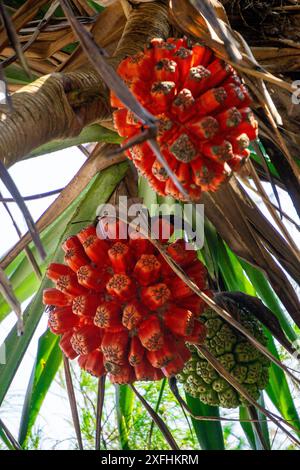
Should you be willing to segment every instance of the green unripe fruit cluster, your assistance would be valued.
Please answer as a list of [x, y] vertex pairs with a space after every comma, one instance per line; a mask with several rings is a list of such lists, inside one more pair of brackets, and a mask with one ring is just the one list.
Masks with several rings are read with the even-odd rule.
[[[248, 392], [256, 401], [259, 397], [261, 391], [268, 385], [270, 361], [240, 333], [219, 316], [212, 309], [208, 309], [202, 314], [201, 318], [207, 329], [206, 347], [231, 374]], [[191, 345], [192, 357], [186, 364], [183, 370], [177, 377], [178, 381], [183, 383], [185, 392], [194, 397], [199, 399], [205, 404], [227, 408], [233, 408], [247, 404], [246, 400], [215, 370], [195, 347]], [[262, 344], [266, 346], [267, 339], [262, 330], [259, 321], [246, 310], [242, 310], [239, 315], [239, 322]]]

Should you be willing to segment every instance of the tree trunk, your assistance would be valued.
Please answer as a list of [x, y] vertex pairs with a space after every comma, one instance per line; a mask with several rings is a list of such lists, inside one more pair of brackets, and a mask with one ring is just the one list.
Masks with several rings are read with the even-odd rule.
[[[6, 106], [0, 105], [0, 158], [4, 163], [8, 167], [22, 159], [35, 148], [54, 139], [62, 139], [78, 135], [84, 127], [94, 122], [108, 118], [112, 114], [109, 102], [109, 91], [99, 76], [91, 66], [88, 70], [62, 74], [56, 73], [42, 77], [13, 95], [12, 99], [14, 110], [10, 114]], [[134, 7], [131, 12], [115, 54], [109, 61], [115, 68], [124, 56], [136, 53], [153, 37], [165, 37], [169, 35], [170, 28], [167, 18], [167, 6], [165, 1], [160, 1], [153, 3], [143, 3]]]

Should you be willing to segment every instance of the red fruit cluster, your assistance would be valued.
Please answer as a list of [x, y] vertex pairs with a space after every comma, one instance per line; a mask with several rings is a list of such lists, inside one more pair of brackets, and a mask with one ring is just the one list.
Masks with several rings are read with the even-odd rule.
[[[245, 87], [231, 66], [216, 57], [211, 49], [199, 44], [190, 45], [186, 39], [175, 39], [169, 38], [166, 42], [161, 39], [153, 39], [144, 51], [122, 61], [118, 68], [118, 72], [142, 105], [160, 120], [157, 140], [162, 154], [169, 166], [188, 194], [191, 200], [198, 200], [202, 191], [215, 191], [228, 175], [234, 170], [238, 170], [241, 163], [250, 153], [248, 149], [250, 141], [257, 138], [257, 123], [249, 106], [251, 100]], [[178, 199], [184, 199], [147, 143], [131, 147], [126, 153], [140, 171], [149, 181], [155, 191], [162, 195], [170, 195]], [[111, 105], [119, 109], [114, 112], [114, 124], [120, 135], [127, 138], [132, 138], [141, 132], [142, 123], [112, 94]]]
[[[98, 238], [95, 227], [89, 226], [76, 235], [67, 239], [62, 246], [65, 253], [64, 264], [53, 263], [48, 266], [47, 275], [55, 284], [55, 288], [44, 289], [43, 300], [44, 304], [49, 306], [49, 326], [52, 332], [61, 336], [60, 347], [68, 358], [73, 359], [79, 355], [79, 366], [97, 377], [109, 373], [110, 379], [113, 383], [130, 383], [136, 380], [158, 380], [165, 376], [169, 377], [179, 372], [190, 357], [190, 353], [184, 342], [195, 343], [203, 342], [205, 335], [205, 328], [198, 318], [206, 306], [174, 272], [149, 240], [141, 237], [132, 239], [121, 240], [117, 238], [110, 240]], [[183, 267], [190, 278], [203, 290], [207, 289], [207, 274], [205, 268], [197, 258], [195, 251], [186, 250], [185, 242], [179, 240], [167, 246], [167, 251], [178, 264]]]

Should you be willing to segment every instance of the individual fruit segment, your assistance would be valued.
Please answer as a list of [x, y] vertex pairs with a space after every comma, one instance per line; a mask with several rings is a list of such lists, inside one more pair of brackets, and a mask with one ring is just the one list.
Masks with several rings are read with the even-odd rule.
[[108, 246], [106, 241], [98, 238], [97, 234], [93, 235], [91, 235], [84, 239], [83, 246], [85, 252], [90, 259], [92, 261], [97, 264], [103, 265], [104, 261], [108, 260], [107, 259], [107, 256]]
[[59, 345], [65, 356], [71, 360], [75, 359], [78, 355], [78, 354], [74, 349], [71, 343], [71, 339], [73, 335], [73, 330], [69, 329], [66, 333], [62, 334]]
[[87, 265], [81, 266], [77, 273], [78, 282], [87, 289], [91, 289], [97, 292], [103, 292], [105, 288], [105, 284], [99, 270], [89, 264]]
[[110, 380], [112, 383], [123, 384], [129, 384], [135, 381], [136, 379], [134, 368], [132, 367], [128, 364], [125, 365], [121, 367], [119, 372], [115, 374], [110, 373], [109, 376]]
[[104, 301], [99, 304], [97, 308], [96, 313], [94, 317], [94, 324], [100, 328], [109, 329], [113, 328], [117, 328], [122, 329], [121, 316], [121, 312], [120, 305], [116, 302], [111, 300], [109, 301]]
[[[107, 373], [112, 383], [129, 383], [139, 380], [153, 381], [179, 373], [190, 354], [185, 342], [196, 343], [204, 341], [205, 327], [198, 320], [205, 309], [204, 303], [177, 275], [161, 254], [154, 243], [143, 234], [137, 231], [131, 233], [128, 226], [108, 217], [102, 217], [99, 222], [100, 227], [90, 226], [85, 228], [76, 236], [69, 237], [63, 244], [64, 251], [76, 250], [84, 264], [80, 266], [72, 257], [66, 261], [70, 266], [52, 262], [47, 271], [48, 277], [53, 280], [55, 287], [46, 289], [43, 293], [43, 302], [47, 307], [49, 327], [54, 334], [61, 335], [60, 346], [67, 358], [72, 359], [77, 357], [81, 368], [98, 377]], [[157, 217], [152, 228], [161, 243], [165, 244], [166, 251], [200, 289], [207, 289], [207, 272], [201, 262], [197, 260], [197, 254], [182, 239], [172, 243], [167, 241], [174, 231], [174, 227], [169, 220]], [[242, 357], [245, 351], [241, 350], [237, 353]], [[110, 236], [101, 238], [105, 232]]]
[[139, 336], [133, 336], [130, 342], [130, 347], [128, 359], [131, 366], [135, 366], [141, 363], [145, 353], [145, 350], [138, 337]]
[[124, 273], [129, 269], [131, 262], [131, 257], [130, 250], [128, 245], [122, 242], [116, 242], [118, 243], [114, 243], [112, 247], [108, 250], [108, 254], [110, 261], [111, 265], [115, 272], [120, 273]]
[[171, 376], [175, 375], [177, 370], [181, 370], [184, 366], [184, 361], [180, 356], [176, 356], [175, 358], [164, 367], [162, 369], [163, 374], [167, 377], [171, 377]]
[[202, 344], [205, 339], [207, 334], [207, 330], [205, 325], [199, 321], [196, 320], [193, 325], [193, 327], [188, 337], [188, 342], [192, 344]]
[[61, 276], [71, 276], [74, 274], [71, 268], [65, 265], [57, 263], [51, 263], [48, 267], [46, 273], [47, 277], [53, 281], [57, 281]]
[[79, 240], [76, 236], [72, 236], [67, 239], [64, 243], [62, 247], [65, 252], [64, 262], [75, 272], [82, 266], [88, 263], [89, 259], [86, 254]]
[[93, 351], [84, 356], [80, 357], [78, 362], [81, 368], [83, 369], [92, 375], [98, 377], [102, 376], [105, 372], [105, 369], [103, 361], [103, 356], [102, 352], [98, 349], [97, 349]]
[[127, 300], [131, 298], [135, 295], [135, 288], [134, 283], [128, 275], [122, 274], [114, 274], [108, 283], [107, 282], [106, 288], [107, 292], [116, 298], [123, 301]]
[[100, 346], [101, 340], [101, 334], [100, 330], [93, 326], [89, 326], [87, 325], [75, 331], [72, 336], [70, 341], [73, 348], [79, 355], [84, 355], [89, 353]]
[[[232, 66], [217, 58], [212, 50], [202, 44], [194, 43], [183, 38], [169, 38], [165, 41], [160, 38], [155, 38], [145, 47], [144, 51], [123, 60], [118, 67], [118, 73], [128, 85], [131, 91], [145, 108], [159, 119], [157, 140], [161, 152], [170, 168], [179, 180], [188, 196], [181, 193], [161, 162], [157, 160], [148, 143], [138, 144], [125, 152], [128, 158], [132, 159], [141, 174], [147, 178], [151, 187], [160, 195], [169, 195], [177, 199], [198, 201], [203, 191], [216, 191], [233, 171], [237, 171], [250, 154], [246, 151], [251, 141], [257, 138], [257, 122], [250, 109], [251, 97]], [[117, 108], [114, 112], [114, 124], [121, 137], [125, 137], [124, 143], [130, 138], [136, 137], [143, 129], [143, 124], [111, 93], [111, 106]], [[247, 137], [240, 146], [241, 134]]]
[[165, 342], [164, 341], [164, 345], [158, 350], [154, 351], [148, 351], [147, 353], [147, 357], [152, 366], [160, 369], [164, 367], [176, 357], [176, 352], [171, 350], [173, 349]]
[[96, 293], [90, 293], [86, 295], [81, 295], [73, 298], [72, 306], [72, 310], [75, 315], [86, 317], [95, 317], [96, 310], [99, 304], [103, 299], [103, 295]]
[[160, 349], [163, 345], [163, 335], [162, 326], [160, 321], [155, 315], [151, 315], [147, 319], [143, 321], [138, 330], [138, 336], [142, 344], [147, 350], [152, 351], [156, 351]]
[[136, 378], [139, 381], [152, 381], [157, 380], [156, 377], [156, 372], [155, 370], [149, 362], [145, 356], [140, 363], [136, 365], [135, 365], [134, 369]]
[[141, 297], [143, 302], [150, 310], [155, 311], [159, 308], [164, 306], [169, 300], [171, 296], [171, 292], [165, 283], [159, 283], [157, 284], [143, 288], [141, 292]]
[[49, 312], [49, 318], [48, 323], [49, 327], [53, 333], [60, 334], [64, 333], [74, 327], [78, 325], [78, 319], [73, 313], [71, 307], [56, 307]]
[[146, 286], [154, 282], [159, 278], [160, 274], [161, 265], [157, 258], [153, 255], [144, 254], [140, 258], [134, 268], [134, 273], [136, 277], [141, 285]]
[[84, 286], [80, 285], [75, 274], [72, 271], [72, 274], [61, 275], [61, 276], [57, 278], [56, 285], [57, 289], [68, 295], [74, 296], [83, 295], [87, 293], [87, 291]]
[[174, 243], [170, 244], [167, 248], [168, 253], [173, 259], [177, 264], [183, 267], [188, 266], [196, 260], [197, 260], [197, 254], [194, 249], [183, 240], [179, 239], [181, 240], [178, 240]]
[[106, 331], [103, 337], [101, 344], [101, 349], [103, 353], [106, 360], [116, 364], [122, 365], [127, 363], [127, 355], [128, 345], [129, 339], [127, 331], [119, 332], [117, 334], [107, 331]]
[[122, 318], [122, 322], [123, 326], [130, 330], [132, 330], [138, 326], [143, 320], [147, 315], [147, 310], [139, 301], [135, 300], [134, 301], [128, 302], [124, 308], [123, 309]]
[[62, 307], [67, 306], [72, 304], [73, 298], [73, 297], [54, 288], [47, 288], [49, 289], [44, 289], [43, 294], [43, 304], [46, 305], [51, 305], [59, 307]]
[[192, 333], [194, 325], [194, 316], [192, 312], [186, 309], [178, 307], [174, 305], [170, 305], [169, 309], [164, 313], [163, 320], [166, 327], [176, 335], [184, 336], [188, 336]]
[[225, 170], [224, 166], [217, 161], [213, 161], [208, 158], [202, 157], [204, 158], [192, 162], [192, 169], [194, 180], [199, 187], [200, 184], [204, 191], [212, 191], [216, 189], [221, 182], [225, 180], [227, 174], [227, 170]]

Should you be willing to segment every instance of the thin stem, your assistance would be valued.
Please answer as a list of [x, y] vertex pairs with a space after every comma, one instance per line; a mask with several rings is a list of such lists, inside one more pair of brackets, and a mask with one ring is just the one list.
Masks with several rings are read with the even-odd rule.
[[[27, 196], [23, 196], [23, 200], [26, 201], [30, 201], [43, 198], [49, 197], [60, 193], [64, 188], [57, 188], [59, 189], [52, 190], [44, 193], [40, 193]], [[16, 201], [12, 198], [6, 198], [2, 196], [0, 196], [0, 202], [5, 203], [15, 203]]]
[[130, 386], [149, 414], [162, 433], [172, 450], [179, 450], [179, 448], [171, 433], [169, 429], [165, 423], [160, 416], [156, 413], [155, 412], [149, 404], [136, 389], [132, 383]]
[[74, 388], [71, 373], [69, 362], [68, 358], [64, 354], [63, 356], [64, 370], [68, 396], [71, 409], [72, 418], [74, 426], [78, 444], [80, 450], [83, 450], [83, 443], [82, 438], [79, 418], [76, 400]]
[[95, 448], [96, 450], [100, 450], [101, 441], [102, 427], [102, 418], [104, 402], [105, 394], [105, 385], [106, 377], [105, 375], [101, 377], [100, 377], [98, 381], [98, 398], [97, 403], [96, 424], [96, 431], [95, 444]]

